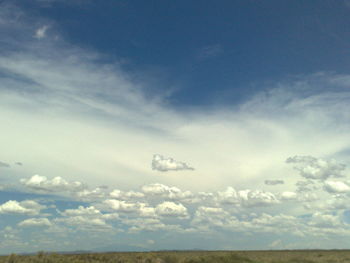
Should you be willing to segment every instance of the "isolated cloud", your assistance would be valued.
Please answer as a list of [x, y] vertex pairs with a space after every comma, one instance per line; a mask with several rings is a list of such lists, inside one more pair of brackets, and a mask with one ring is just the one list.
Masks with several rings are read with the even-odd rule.
[[51, 180], [47, 179], [47, 177], [38, 175], [35, 175], [28, 179], [21, 179], [20, 182], [27, 187], [33, 190], [47, 192], [62, 192], [66, 191], [71, 192], [81, 191], [85, 187], [82, 183], [78, 182], [69, 182], [64, 179], [61, 177], [56, 177]]
[[342, 173], [345, 169], [345, 165], [337, 162], [334, 160], [325, 160], [320, 158], [316, 158], [311, 156], [293, 156], [295, 157], [290, 157], [285, 161], [288, 163], [294, 164], [294, 169], [299, 171], [300, 175], [308, 179], [315, 179], [324, 180], [330, 177], [343, 177]]
[[187, 163], [176, 161], [172, 158], [168, 158], [158, 154], [154, 154], [156, 155], [153, 155], [152, 165], [152, 169], [155, 170], [163, 172], [170, 171], [189, 170], [193, 170], [195, 169], [191, 167], [186, 164]]
[[46, 31], [47, 31], [49, 27], [48, 25], [45, 25], [41, 27], [36, 30], [35, 33], [34, 37], [38, 39], [41, 39], [45, 37], [46, 35]]
[[324, 190], [325, 190], [330, 193], [343, 193], [350, 192], [350, 186], [347, 184], [343, 182], [339, 181], [332, 181], [328, 180], [324, 182]]
[[267, 185], [273, 185], [284, 184], [284, 180], [266, 180], [263, 182]]
[[27, 200], [19, 202], [15, 200], [10, 200], [0, 205], [0, 214], [20, 214], [31, 215], [35, 215], [39, 214], [41, 210], [45, 208], [46, 207], [32, 200]]
[[7, 163], [3, 162], [0, 161], [0, 169], [1, 167], [8, 168], [11, 166]]
[[200, 49], [198, 53], [198, 58], [203, 60], [206, 59], [213, 58], [219, 55], [223, 52], [223, 49], [221, 45], [217, 44], [216, 45], [212, 45], [206, 46]]
[[52, 225], [48, 218], [31, 218], [29, 219], [24, 220], [19, 223], [18, 222], [18, 226], [23, 227], [47, 227]]

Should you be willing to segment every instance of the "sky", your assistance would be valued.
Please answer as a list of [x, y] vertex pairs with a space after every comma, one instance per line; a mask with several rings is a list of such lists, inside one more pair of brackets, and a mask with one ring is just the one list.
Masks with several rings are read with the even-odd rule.
[[350, 1], [321, 0], [300, 1], [274, 0], [196, 1], [76, 0], [2, 0], [0, 4], [0, 179], [0, 254], [28, 252], [85, 250], [104, 251], [121, 250], [206, 249], [244, 250], [255, 249], [341, 249], [350, 247], [350, 182], [348, 167], [350, 163], [350, 31]]

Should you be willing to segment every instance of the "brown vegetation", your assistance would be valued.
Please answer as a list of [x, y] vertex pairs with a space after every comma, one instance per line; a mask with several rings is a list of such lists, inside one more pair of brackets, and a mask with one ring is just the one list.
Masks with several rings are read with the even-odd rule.
[[87, 262], [92, 263], [98, 262], [115, 263], [205, 263], [214, 263], [218, 262], [229, 263], [346, 263], [350, 262], [350, 251], [346, 250], [316, 250], [310, 251], [306, 250], [304, 251], [196, 251], [148, 252], [139, 252], [129, 253], [125, 252], [113, 253], [98, 253], [76, 254], [66, 254], [46, 253], [40, 252], [35, 255], [25, 256], [12, 254], [12, 255], [0, 257], [0, 263], [79, 263]]

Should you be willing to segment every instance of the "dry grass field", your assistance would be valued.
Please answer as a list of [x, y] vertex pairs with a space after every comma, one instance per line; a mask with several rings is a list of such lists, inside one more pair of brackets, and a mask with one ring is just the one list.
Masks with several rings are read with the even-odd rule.
[[77, 263], [89, 262], [92, 263], [96, 262], [119, 263], [182, 263], [214, 263], [218, 262], [229, 263], [350, 263], [350, 250], [305, 250], [303, 251], [191, 251], [151, 252], [137, 252], [131, 253], [127, 252], [111, 253], [68, 254], [40, 253], [28, 256], [12, 255], [0, 257], [0, 263], [70, 263], [68, 262]]

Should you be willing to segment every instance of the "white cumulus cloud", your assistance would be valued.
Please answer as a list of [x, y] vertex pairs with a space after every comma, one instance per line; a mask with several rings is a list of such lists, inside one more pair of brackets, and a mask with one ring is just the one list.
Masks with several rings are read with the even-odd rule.
[[31, 218], [29, 219], [24, 220], [19, 223], [18, 222], [18, 226], [23, 227], [47, 227], [52, 225], [48, 218]]
[[297, 199], [298, 196], [297, 193], [289, 191], [284, 191], [286, 192], [283, 192], [280, 194], [280, 198], [283, 200], [293, 200]]
[[51, 180], [50, 181], [47, 177], [38, 175], [35, 175], [28, 179], [22, 179], [20, 180], [22, 184], [29, 188], [33, 190], [47, 192], [60, 192], [67, 191], [72, 192], [81, 191], [85, 187], [82, 183], [78, 182], [69, 182], [64, 179], [61, 177], [55, 177]]
[[159, 154], [154, 154], [153, 156], [152, 165], [152, 169], [155, 170], [163, 172], [170, 171], [189, 170], [193, 170], [195, 169], [191, 167], [186, 164], [187, 163], [177, 161], [172, 158], [169, 157], [165, 157]]
[[288, 163], [294, 164], [294, 169], [299, 171], [300, 175], [308, 179], [317, 179], [324, 180], [330, 177], [343, 177], [342, 173], [345, 169], [345, 165], [337, 162], [334, 160], [325, 160], [320, 158], [316, 158], [311, 156], [293, 156], [295, 157], [290, 157], [285, 161]]
[[158, 215], [168, 217], [180, 217], [180, 218], [184, 217], [188, 217], [188, 215], [187, 208], [180, 203], [169, 202], [167, 201], [157, 205], [155, 209]]
[[324, 182], [324, 188], [327, 192], [332, 193], [345, 193], [350, 191], [350, 186], [347, 184], [341, 181], [334, 181], [328, 180]]
[[20, 214], [31, 215], [35, 215], [39, 214], [41, 210], [45, 208], [46, 207], [32, 200], [27, 200], [19, 202], [15, 200], [10, 200], [0, 205], [0, 214]]

